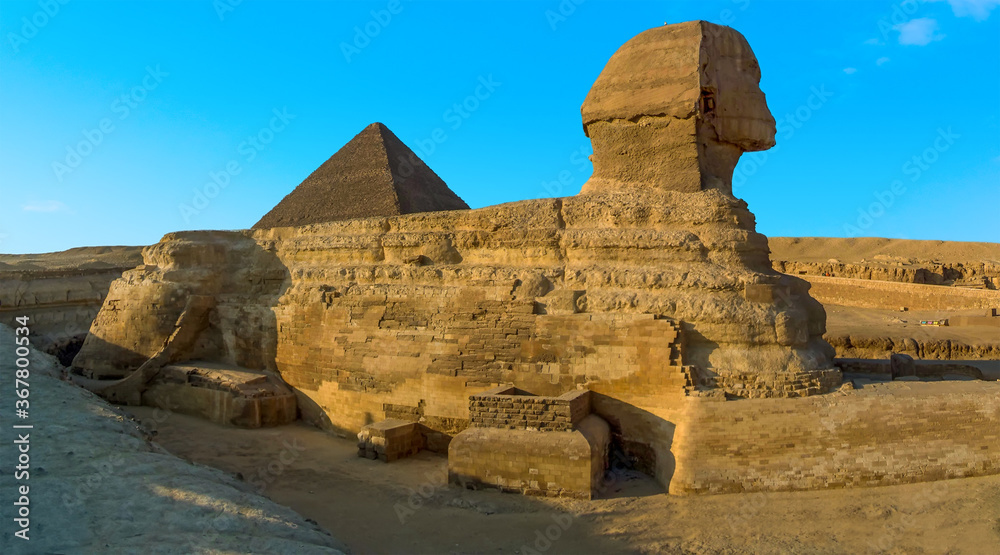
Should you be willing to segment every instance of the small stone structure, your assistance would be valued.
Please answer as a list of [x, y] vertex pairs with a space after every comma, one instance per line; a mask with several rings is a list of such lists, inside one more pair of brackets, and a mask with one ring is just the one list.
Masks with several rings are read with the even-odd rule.
[[426, 444], [418, 423], [395, 419], [388, 419], [383, 421], [365, 426], [358, 435], [358, 455], [364, 458], [377, 459], [387, 463], [418, 453]]
[[142, 393], [142, 404], [200, 417], [221, 424], [252, 428], [289, 424], [297, 419], [297, 403], [295, 393], [276, 377], [266, 372], [203, 362], [188, 362], [163, 367]]
[[536, 396], [512, 386], [501, 386], [470, 397], [470, 427], [456, 436], [449, 446], [449, 481], [466, 487], [489, 486], [505, 491], [534, 495], [582, 497], [589, 500], [600, 483], [607, 465], [611, 433], [609, 424], [597, 415], [591, 414], [590, 391], [578, 390], [555, 397]]

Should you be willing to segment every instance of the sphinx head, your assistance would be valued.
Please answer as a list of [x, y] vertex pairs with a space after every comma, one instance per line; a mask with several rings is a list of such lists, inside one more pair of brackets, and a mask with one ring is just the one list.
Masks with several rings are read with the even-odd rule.
[[594, 174], [584, 186], [583, 193], [623, 190], [659, 189], [690, 192], [713, 188], [732, 194], [732, 175], [741, 153], [774, 147], [775, 123], [759, 85], [761, 75], [758, 63], [746, 39], [731, 28], [700, 21], [693, 21], [656, 28], [643, 32], [626, 43], [612, 56], [590, 91], [582, 107], [584, 132], [592, 141]]

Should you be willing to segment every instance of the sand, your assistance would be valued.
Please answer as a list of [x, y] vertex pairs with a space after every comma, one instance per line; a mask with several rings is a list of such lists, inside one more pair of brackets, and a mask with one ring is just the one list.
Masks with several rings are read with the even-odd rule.
[[[535, 498], [485, 491], [462, 490], [445, 484], [446, 457], [426, 452], [389, 464], [357, 458], [355, 440], [338, 438], [301, 424], [258, 430], [233, 429], [175, 413], [154, 423], [151, 408], [129, 408], [140, 420], [157, 429], [156, 442], [181, 457], [242, 476], [270, 498], [317, 522], [357, 553], [753, 553], [769, 554], [836, 553], [958, 553], [979, 554], [1000, 552], [1000, 476], [985, 477], [885, 487], [803, 492], [682, 497], [669, 496], [650, 478], [630, 471], [618, 472], [601, 499], [590, 501]], [[296, 455], [283, 465], [270, 465], [290, 445], [295, 446]]]
[[[151, 443], [145, 431], [114, 407], [85, 390], [60, 379], [62, 369], [53, 357], [35, 351], [29, 358], [29, 418], [15, 423], [35, 426], [29, 430], [15, 430], [10, 427], [14, 409], [14, 336], [10, 329], [0, 325], [0, 374], [8, 381], [0, 391], [5, 424], [0, 432], [0, 493], [0, 553], [133, 553], [143, 555], [154, 553], [290, 553], [337, 554], [339, 542], [301, 516], [257, 494], [250, 486], [220, 471], [181, 460]], [[20, 527], [14, 523], [15, 493], [20, 486], [28, 486], [28, 541], [13, 536]], [[15, 479], [15, 433], [28, 433], [28, 476]]]
[[916, 261], [932, 261], [940, 263], [967, 263], [1000, 262], [1000, 243], [893, 239], [864, 237], [860, 238], [793, 237], [769, 237], [768, 241], [772, 252], [772, 260], [807, 262], [826, 262], [830, 259], [836, 259], [843, 263], [859, 263], [863, 259], [868, 261], [903, 262], [909, 259]]
[[948, 339], [969, 344], [1000, 344], [1000, 328], [993, 326], [920, 326], [920, 320], [952, 319], [959, 315], [970, 315], [981, 316], [986, 312], [982, 310], [952, 311], [905, 311], [872, 309], [829, 305], [825, 306], [827, 314], [827, 336], [843, 336], [911, 338], [921, 342], [938, 341]]
[[141, 254], [142, 246], [101, 246], [99, 247], [79, 247], [58, 252], [34, 254], [0, 254], [0, 271], [20, 271], [91, 269], [118, 268], [133, 268], [144, 263]]

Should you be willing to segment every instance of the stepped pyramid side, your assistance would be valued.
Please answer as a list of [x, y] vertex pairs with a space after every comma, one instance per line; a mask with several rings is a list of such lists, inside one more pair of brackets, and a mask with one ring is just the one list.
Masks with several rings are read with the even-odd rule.
[[332, 221], [444, 210], [469, 209], [468, 205], [448, 188], [446, 184], [383, 124], [374, 122], [363, 130], [317, 169], [253, 226], [254, 229], [305, 225]]

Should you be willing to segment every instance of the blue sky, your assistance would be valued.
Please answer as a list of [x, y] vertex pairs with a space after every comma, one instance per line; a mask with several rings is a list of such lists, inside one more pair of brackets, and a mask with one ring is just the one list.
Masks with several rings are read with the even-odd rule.
[[666, 23], [700, 19], [733, 26], [747, 37], [760, 62], [769, 106], [779, 123], [776, 149], [744, 156], [737, 169], [735, 194], [748, 202], [761, 232], [771, 236], [867, 236], [1000, 242], [1000, 17], [999, 0], [817, 1], [744, 0], [627, 2], [593, 0], [470, 2], [388, 0], [371, 2], [225, 0], [144, 2], [0, 1], [0, 253], [45, 252], [87, 245], [150, 244], [175, 229], [246, 229], [369, 122], [383, 121], [474, 208], [530, 198], [575, 195], [590, 173], [589, 143], [582, 131], [579, 106], [605, 63], [618, 47], [640, 31]]

